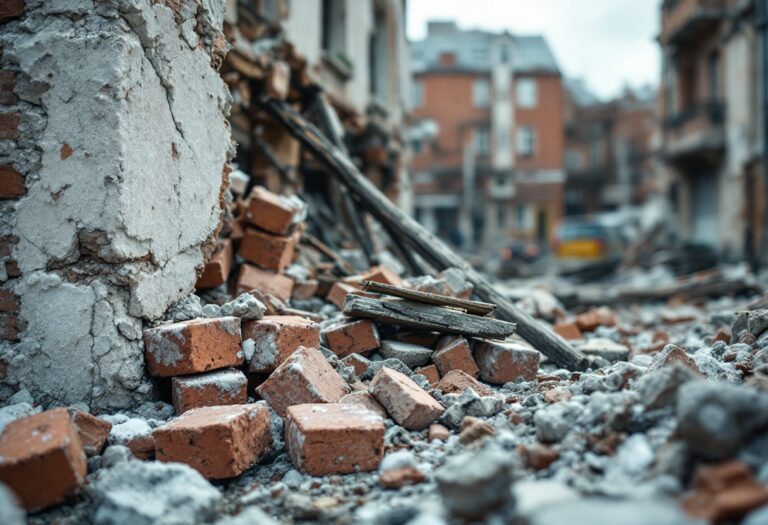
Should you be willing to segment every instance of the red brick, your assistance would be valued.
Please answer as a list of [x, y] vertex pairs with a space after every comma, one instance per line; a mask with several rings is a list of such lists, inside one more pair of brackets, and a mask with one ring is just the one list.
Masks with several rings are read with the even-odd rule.
[[233, 265], [233, 249], [231, 240], [224, 239], [218, 243], [217, 250], [208, 262], [205, 264], [203, 272], [198, 279], [195, 285], [197, 289], [203, 289], [216, 287], [226, 283]]
[[450, 371], [456, 369], [461, 370], [473, 377], [478, 377], [479, 373], [479, 369], [473, 357], [467, 340], [462, 337], [451, 337], [443, 341], [438, 342], [439, 350], [433, 354], [432, 359], [441, 375], [444, 375]]
[[270, 421], [269, 410], [264, 402], [249, 404], [203, 407], [188, 411], [176, 419], [155, 430], [156, 456], [159, 461], [186, 463], [208, 479], [223, 479], [237, 476], [254, 464], [267, 452], [271, 444]]
[[363, 274], [349, 277], [344, 279], [344, 282], [355, 286], [362, 287], [362, 281], [372, 281], [395, 286], [402, 287], [404, 286], [404, 281], [396, 274], [384, 266], [380, 265], [372, 267], [366, 272]]
[[699, 466], [695, 472], [692, 491], [682, 499], [682, 507], [691, 517], [703, 519], [711, 523], [736, 523], [752, 511], [768, 503], [768, 488], [757, 481], [748, 465], [738, 460], [732, 460], [727, 462], [709, 466]]
[[322, 476], [332, 474], [342, 474], [375, 470], [379, 465], [383, 456], [385, 426], [382, 418], [359, 404], [302, 404], [288, 408], [286, 423], [286, 447], [293, 464], [299, 469], [314, 476]]
[[279, 415], [285, 416], [287, 408], [294, 405], [310, 403], [336, 403], [345, 395], [350, 392], [350, 388], [343, 379], [325, 359], [318, 349], [311, 348], [300, 348], [278, 366], [276, 370], [257, 388], [257, 392], [262, 396]]
[[376, 375], [370, 384], [370, 391], [398, 424], [409, 430], [424, 430], [444, 412], [444, 407], [421, 388], [412, 380], [400, 372], [384, 367]]
[[279, 236], [257, 230], [252, 227], [245, 230], [238, 254], [244, 259], [266, 270], [277, 272], [282, 272], [292, 262], [296, 246], [300, 237], [298, 232], [288, 236]]
[[319, 281], [315, 279], [306, 279], [308, 280], [296, 281], [291, 295], [291, 299], [298, 300], [306, 300], [316, 295], [319, 289]]
[[349, 366], [353, 367], [354, 371], [357, 376], [361, 376], [367, 369], [370, 366], [371, 362], [370, 360], [359, 354], [353, 353], [341, 359], [345, 366]]
[[554, 332], [562, 337], [567, 340], [577, 340], [582, 339], [581, 331], [578, 326], [576, 322], [558, 322], [553, 327]]
[[7, 71], [0, 71], [0, 104], [9, 105], [17, 102], [18, 98], [14, 91], [16, 76], [15, 72]]
[[5, 0], [0, 3], [0, 24], [19, 18], [24, 15], [25, 4], [25, 0]]
[[0, 312], [9, 312], [14, 313], [19, 311], [19, 306], [18, 297], [11, 290], [3, 289], [0, 292]]
[[70, 409], [70, 414], [81, 442], [85, 454], [90, 457], [100, 454], [106, 442], [113, 424], [87, 413], [79, 410]]
[[0, 481], [10, 488], [28, 511], [44, 508], [62, 502], [68, 497], [76, 494], [84, 482], [87, 471], [87, 463], [77, 431], [66, 409], [58, 408], [14, 421], [8, 424], [0, 437]]
[[334, 353], [340, 357], [345, 357], [351, 354], [355, 353], [363, 355], [371, 352], [379, 347], [380, 343], [378, 331], [373, 322], [369, 320], [353, 319], [345, 319], [345, 320], [327, 327], [322, 332], [323, 337], [328, 346]]
[[435, 386], [439, 381], [441, 376], [436, 366], [433, 364], [417, 368], [414, 372], [418, 374], [422, 375], [426, 377], [430, 385]]
[[138, 418], [132, 418], [120, 423], [117, 423], [112, 426], [108, 440], [110, 444], [116, 444], [125, 446], [130, 449], [134, 456], [141, 460], [151, 459], [155, 454], [155, 441], [153, 435], [152, 428], [144, 419]]
[[475, 358], [480, 370], [480, 378], [486, 382], [500, 384], [520, 379], [531, 381], [536, 378], [540, 357], [540, 353], [519, 343], [480, 341], [475, 348]]
[[606, 307], [601, 307], [597, 308], [593, 308], [586, 312], [577, 316], [575, 321], [577, 326], [581, 332], [589, 332], [593, 331], [599, 326], [615, 326], [617, 322], [615, 313]]
[[451, 434], [450, 430], [446, 426], [436, 423], [429, 426], [428, 437], [428, 441], [431, 442], [436, 440], [440, 441], [444, 441], [448, 440]]
[[297, 316], [269, 315], [259, 320], [255, 320], [244, 323], [243, 328], [243, 346], [253, 345], [253, 354], [249, 364], [249, 372], [271, 372], [281, 363], [300, 347], [319, 348], [320, 344], [320, 326], [311, 320]]
[[198, 319], [158, 326], [144, 331], [145, 354], [150, 374], [163, 377], [205, 372], [211, 370], [243, 364], [243, 356], [241, 348], [241, 338], [240, 321], [236, 316], [211, 319]]
[[172, 400], [177, 416], [191, 409], [209, 406], [217, 406], [243, 404], [247, 402], [247, 378], [242, 371], [234, 369], [212, 371], [201, 375], [173, 377], [172, 382]]
[[251, 224], [267, 232], [282, 236], [286, 235], [302, 220], [305, 213], [305, 205], [296, 198], [291, 199], [274, 193], [261, 186], [256, 186], [251, 192], [245, 219]]
[[368, 297], [376, 297], [376, 295], [362, 291], [354, 285], [340, 281], [336, 281], [331, 287], [326, 297], [326, 300], [337, 306], [340, 310], [343, 309], [345, 299], [348, 294], [353, 294]]
[[17, 341], [20, 339], [21, 325], [20, 321], [15, 315], [9, 314], [0, 314], [0, 340], [13, 341]]
[[264, 294], [270, 294], [284, 302], [289, 301], [294, 285], [294, 281], [290, 277], [259, 269], [249, 265], [243, 264], [240, 269], [237, 285], [237, 294], [245, 293], [256, 290]]
[[10, 165], [2, 165], [0, 168], [0, 199], [15, 199], [24, 196], [26, 193], [25, 178]]
[[346, 395], [340, 399], [339, 403], [354, 403], [362, 405], [383, 418], [387, 417], [386, 411], [376, 399], [366, 390], [362, 391], [357, 391]]
[[6, 113], [0, 113], [0, 140], [16, 140], [19, 136], [18, 128], [20, 121], [19, 112], [8, 112]]
[[422, 483], [428, 479], [426, 475], [416, 467], [412, 465], [391, 469], [381, 473], [379, 477], [379, 483], [383, 488], [398, 489], [404, 486]]
[[443, 376], [435, 386], [435, 388], [446, 394], [452, 393], [459, 394], [463, 393], [467, 388], [471, 388], [477, 393], [482, 396], [494, 395], [495, 393], [491, 388], [475, 379], [474, 377], [470, 376], [461, 370], [452, 370]]
[[731, 333], [729, 329], [725, 327], [720, 327], [712, 337], [712, 342], [721, 341], [727, 344], [730, 344], [732, 338]]
[[684, 366], [700, 376], [700, 371], [694, 360], [681, 348], [673, 344], [669, 344], [664, 347], [662, 351], [655, 355], [647, 370], [649, 372], [671, 366], [676, 363]]
[[548, 467], [559, 458], [559, 453], [550, 446], [537, 443], [530, 445], [518, 445], [517, 451], [526, 467], [535, 470], [542, 470]]

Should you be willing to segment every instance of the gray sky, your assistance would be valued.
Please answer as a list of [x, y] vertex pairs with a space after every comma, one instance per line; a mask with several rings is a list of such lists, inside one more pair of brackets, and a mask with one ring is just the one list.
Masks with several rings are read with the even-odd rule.
[[659, 0], [408, 0], [407, 31], [410, 39], [422, 39], [426, 33], [426, 21], [436, 19], [453, 19], [464, 29], [508, 30], [512, 33], [545, 35], [552, 48], [562, 71], [568, 76], [583, 78], [592, 92], [603, 99], [619, 93], [626, 83], [636, 87], [648, 83], [658, 84], [660, 65], [659, 47], [655, 40], [659, 30]]

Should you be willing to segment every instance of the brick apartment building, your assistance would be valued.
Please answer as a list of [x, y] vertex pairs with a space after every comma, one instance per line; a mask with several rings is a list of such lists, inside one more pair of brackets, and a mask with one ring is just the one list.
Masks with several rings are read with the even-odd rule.
[[522, 36], [460, 29], [452, 22], [429, 22], [427, 38], [411, 44], [411, 65], [413, 73], [413, 124], [412, 132], [414, 203], [417, 218], [436, 233], [467, 249], [495, 249], [512, 239], [522, 239], [546, 243], [563, 213], [563, 135], [564, 113], [562, 78], [556, 61], [546, 41], [541, 36]]
[[654, 144], [658, 128], [656, 114], [657, 108], [656, 93], [654, 89], [627, 90], [622, 96], [607, 102], [599, 102], [579, 81], [568, 81], [566, 91], [565, 167], [566, 171], [565, 205], [566, 215], [583, 215], [640, 205], [655, 191]]
[[[670, 202], [675, 212], [677, 229], [683, 239], [708, 244], [735, 258], [751, 257], [765, 251], [765, 229], [766, 191], [764, 114], [766, 91], [765, 30], [765, 2], [749, 0], [665, 0], [661, 8], [662, 29], [659, 39], [663, 54], [661, 109], [663, 120], [663, 179]], [[758, 11], [763, 9], [762, 24], [758, 24]]]

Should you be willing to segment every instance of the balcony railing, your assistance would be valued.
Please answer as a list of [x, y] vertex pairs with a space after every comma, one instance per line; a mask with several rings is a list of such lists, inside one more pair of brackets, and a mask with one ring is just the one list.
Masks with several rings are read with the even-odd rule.
[[706, 151], [720, 151], [724, 146], [724, 133], [725, 105], [719, 101], [708, 101], [696, 105], [683, 111], [667, 116], [663, 122], [665, 130], [665, 149], [668, 154], [673, 156], [694, 154]]
[[727, 14], [725, 0], [666, 0], [663, 5], [662, 12], [662, 28], [661, 39], [662, 43], [674, 45], [692, 39], [713, 27]]

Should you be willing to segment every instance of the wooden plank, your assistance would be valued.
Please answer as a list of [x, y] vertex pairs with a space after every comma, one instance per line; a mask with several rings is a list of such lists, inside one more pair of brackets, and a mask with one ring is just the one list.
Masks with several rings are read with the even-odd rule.
[[440, 306], [446, 306], [461, 309], [471, 314], [476, 315], [485, 316], [491, 313], [495, 308], [494, 304], [457, 298], [449, 296], [403, 288], [373, 281], [366, 281], [362, 282], [364, 291], [369, 291], [401, 298], [416, 302]]
[[478, 316], [439, 306], [404, 300], [382, 300], [348, 294], [345, 300], [343, 311], [345, 315], [371, 319], [381, 323], [393, 324], [427, 331], [493, 339], [503, 339], [515, 333], [515, 324], [487, 317]]
[[387, 226], [390, 231], [400, 236], [406, 244], [415, 250], [429, 263], [439, 270], [455, 267], [462, 269], [475, 287], [475, 294], [484, 301], [498, 305], [494, 314], [501, 319], [517, 323], [519, 334], [534, 347], [560, 366], [572, 370], [583, 370], [588, 364], [586, 357], [545, 325], [519, 309], [493, 286], [489, 281], [449, 248], [446, 244], [397, 207], [361, 174], [353, 162], [330, 143], [319, 131], [283, 102], [273, 99], [262, 99], [261, 105], [268, 112], [304, 145], [308, 151], [327, 167], [330, 173], [348, 187], [353, 196], [378, 220]]

